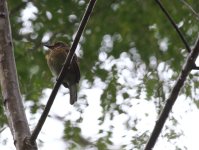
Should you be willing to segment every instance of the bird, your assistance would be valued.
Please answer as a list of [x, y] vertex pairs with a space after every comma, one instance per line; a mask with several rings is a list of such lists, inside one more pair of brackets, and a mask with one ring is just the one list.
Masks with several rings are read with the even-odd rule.
[[[61, 41], [58, 41], [51, 45], [49, 44], [44, 44], [45, 48], [46, 47], [50, 49], [47, 51], [45, 58], [46, 56], [48, 66], [52, 73], [55, 77], [58, 77], [60, 73], [66, 58], [68, 53], [69, 53], [70, 48], [69, 45]], [[63, 86], [69, 89], [70, 97], [70, 104], [73, 105], [77, 100], [77, 86], [79, 82], [80, 78], [80, 71], [76, 54], [74, 54], [73, 59], [70, 64], [70, 65], [67, 70], [63, 80], [62, 82]]]

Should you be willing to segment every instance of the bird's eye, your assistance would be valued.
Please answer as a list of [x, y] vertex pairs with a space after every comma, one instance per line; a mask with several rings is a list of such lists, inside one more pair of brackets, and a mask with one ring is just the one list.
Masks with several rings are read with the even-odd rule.
[[63, 46], [61, 44], [57, 44], [57, 47], [60, 48]]
[[65, 45], [61, 44], [60, 47], [65, 47]]

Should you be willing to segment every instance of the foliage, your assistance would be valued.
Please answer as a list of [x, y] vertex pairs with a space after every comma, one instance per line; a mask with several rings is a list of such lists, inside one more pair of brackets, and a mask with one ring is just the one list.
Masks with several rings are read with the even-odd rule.
[[[103, 109], [103, 116], [99, 118], [101, 125], [106, 117], [106, 113], [110, 115], [111, 121], [115, 116], [115, 111], [119, 114], [129, 114], [121, 106], [129, 107], [130, 100], [136, 98], [138, 99], [143, 98], [147, 100], [154, 100], [158, 111], [170, 90], [183, 64], [187, 54], [183, 44], [174, 30], [162, 12], [154, 1], [124, 0], [100, 0], [97, 3], [80, 43], [78, 53], [80, 57], [80, 64], [82, 79], [88, 81], [91, 89], [98, 77], [105, 84], [101, 98], [101, 106]], [[86, 5], [88, 1], [81, 0], [53, 1], [42, 0], [38, 1], [26, 2], [19, 0], [9, 0], [8, 4], [10, 12], [10, 22], [11, 20], [15, 56], [21, 91], [26, 101], [35, 101], [31, 112], [36, 113], [39, 106], [39, 102], [43, 89], [52, 87], [51, 76], [45, 60], [45, 52], [42, 45], [49, 40], [51, 42], [58, 40], [66, 41], [71, 44], [75, 32], [83, 15]], [[198, 21], [188, 8], [179, 1], [164, 1], [163, 3], [182, 31], [189, 44], [193, 45], [199, 30]], [[184, 93], [188, 97], [193, 97], [198, 107], [198, 100], [192, 90], [198, 88], [198, 82], [193, 82], [193, 80], [198, 81], [195, 73], [187, 83]], [[73, 141], [79, 143], [81, 130], [78, 128], [74, 129], [73, 137], [69, 134], [68, 129], [71, 129], [71, 123], [66, 123], [65, 138], [72, 138]], [[107, 149], [107, 145], [111, 145], [110, 139], [111, 135], [104, 138], [99, 138], [94, 145], [103, 149]], [[140, 141], [133, 140], [134, 147], [140, 148], [140, 145], [146, 142], [147, 133], [143, 132], [140, 136]], [[190, 0], [188, 1], [198, 12], [199, 4], [198, 0]], [[173, 130], [166, 136], [170, 139], [179, 137]], [[125, 103], [118, 103], [117, 95], [121, 95]], [[27, 10], [32, 10], [34, 15], [28, 16]], [[30, 19], [23, 18], [24, 15]], [[80, 85], [80, 90], [84, 87]], [[84, 100], [87, 96], [82, 96]], [[133, 93], [129, 90], [134, 89]]]

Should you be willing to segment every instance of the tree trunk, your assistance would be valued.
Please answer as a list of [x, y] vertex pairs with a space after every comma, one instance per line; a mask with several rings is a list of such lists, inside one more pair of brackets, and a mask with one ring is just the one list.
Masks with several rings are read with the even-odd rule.
[[37, 149], [36, 144], [34, 144], [28, 143], [28, 140], [27, 140], [30, 136], [30, 131], [25, 113], [19, 88], [18, 80], [16, 70], [15, 60], [14, 59], [12, 40], [10, 25], [7, 6], [6, 0], [0, 0], [0, 81], [2, 92], [4, 106], [9, 125], [10, 128], [13, 136], [14, 142], [15, 145], [17, 150], [35, 150]]

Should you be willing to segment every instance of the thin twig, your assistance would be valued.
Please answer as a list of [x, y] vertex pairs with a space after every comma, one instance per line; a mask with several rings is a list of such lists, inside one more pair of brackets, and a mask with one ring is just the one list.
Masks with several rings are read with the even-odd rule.
[[195, 64], [195, 61], [198, 56], [199, 52], [199, 35], [195, 45], [193, 49], [187, 58], [187, 59], [183, 68], [172, 90], [170, 95], [167, 100], [166, 104], [163, 109], [158, 120], [156, 122], [155, 126], [151, 135], [145, 148], [145, 150], [152, 150], [162, 129], [169, 114], [177, 98], [179, 93], [185, 82], [187, 77]]
[[186, 5], [196, 17], [197, 20], [199, 20], [199, 14], [193, 9], [191, 5], [190, 5], [184, 0], [179, 0]]
[[197, 66], [193, 66], [193, 68], [191, 69], [195, 70], [199, 70], [199, 67]]
[[86, 10], [82, 20], [81, 21], [80, 25], [75, 38], [73, 42], [69, 53], [66, 58], [64, 65], [59, 76], [55, 85], [49, 98], [46, 106], [43, 113], [42, 114], [39, 120], [37, 125], [34, 130], [30, 138], [31, 143], [34, 143], [46, 119], [52, 105], [59, 88], [66, 72], [68, 67], [69, 67], [70, 63], [71, 62], [76, 49], [78, 43], [86, 25], [92, 11], [94, 7], [96, 0], [90, 0], [89, 4]]
[[180, 38], [184, 44], [186, 48], [189, 53], [191, 52], [191, 49], [184, 37], [179, 29], [174, 21], [166, 10], [163, 6], [161, 2], [159, 1], [161, 0], [155, 0], [161, 9], [167, 17], [168, 18], [170, 22], [173, 26], [177, 32]]

